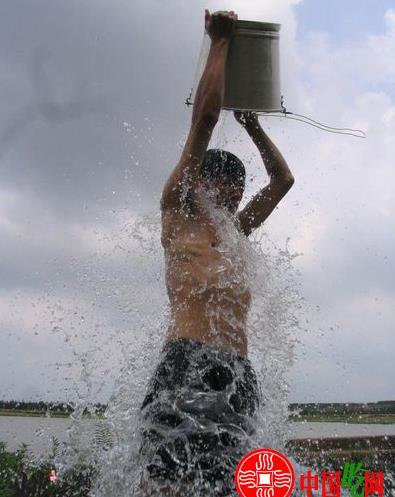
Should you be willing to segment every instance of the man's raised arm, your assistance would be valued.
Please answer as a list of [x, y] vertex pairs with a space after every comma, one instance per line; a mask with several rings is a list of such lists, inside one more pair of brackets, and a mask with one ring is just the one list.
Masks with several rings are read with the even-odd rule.
[[211, 46], [206, 65], [197, 89], [193, 109], [191, 128], [179, 162], [169, 177], [162, 192], [161, 203], [162, 210], [170, 208], [179, 208], [191, 194], [197, 184], [200, 165], [203, 159], [214, 128], [218, 120], [222, 105], [224, 95], [226, 62], [230, 40], [237, 18], [233, 11], [213, 13], [211, 16], [207, 9], [205, 15], [205, 27], [211, 39]]
[[242, 230], [246, 236], [261, 225], [292, 186], [294, 182], [294, 178], [284, 158], [278, 149], [262, 129], [260, 125], [256, 114], [248, 112], [244, 113], [235, 112], [236, 119], [241, 123], [248, 133], [257, 147], [259, 151], [270, 179], [269, 184], [258, 192], [237, 216]]

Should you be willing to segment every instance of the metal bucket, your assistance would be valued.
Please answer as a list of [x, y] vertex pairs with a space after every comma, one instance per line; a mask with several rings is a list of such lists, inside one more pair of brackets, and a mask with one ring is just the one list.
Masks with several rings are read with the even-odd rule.
[[[231, 110], [248, 110], [258, 112], [281, 111], [280, 69], [279, 64], [279, 37], [280, 25], [278, 24], [239, 20], [236, 24], [235, 31], [232, 37], [229, 49], [226, 68], [225, 89], [223, 108]], [[197, 87], [204, 70], [208, 56], [211, 42], [209, 35], [205, 33], [201, 49], [193, 88], [188, 103], [193, 103]]]

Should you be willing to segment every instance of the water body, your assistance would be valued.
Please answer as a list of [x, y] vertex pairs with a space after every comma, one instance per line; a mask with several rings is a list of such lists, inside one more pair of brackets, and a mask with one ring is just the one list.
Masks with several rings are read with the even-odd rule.
[[[72, 426], [72, 420], [64, 418], [24, 417], [16, 416], [0, 416], [0, 441], [5, 442], [9, 450], [15, 450], [24, 442], [28, 445], [30, 453], [38, 457], [50, 453], [53, 436], [62, 443], [67, 443], [69, 431]], [[395, 424], [355, 424], [324, 422], [292, 422], [290, 426], [290, 439], [337, 437], [376, 436], [395, 435]], [[92, 443], [92, 440], [99, 444], [103, 441], [104, 433], [104, 422], [99, 420], [84, 420], [82, 423], [85, 429], [80, 432], [85, 435], [81, 443]]]

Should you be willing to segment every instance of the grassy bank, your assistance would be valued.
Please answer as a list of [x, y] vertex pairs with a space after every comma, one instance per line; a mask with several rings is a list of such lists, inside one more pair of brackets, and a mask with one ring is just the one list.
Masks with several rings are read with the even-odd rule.
[[[48, 411], [30, 410], [3, 409], [0, 409], [0, 416], [7, 416], [30, 417], [39, 417], [62, 418], [70, 418], [70, 413], [61, 412], [57, 411], [53, 411], [47, 410]], [[81, 417], [86, 418], [95, 418], [95, 419], [104, 417], [101, 415], [93, 415], [89, 413], [86, 413]]]
[[7, 416], [30, 417], [51, 417], [68, 418], [70, 414], [64, 413], [54, 412], [52, 413], [49, 411], [23, 410], [7, 409], [0, 409], [0, 416]]
[[352, 415], [342, 414], [318, 414], [314, 415], [307, 415], [301, 416], [291, 415], [289, 419], [294, 422], [339, 422], [355, 424], [391, 424], [395, 423], [395, 414], [369, 415], [371, 414], [356, 414]]
[[17, 452], [8, 452], [4, 444], [0, 443], [0, 497], [88, 497], [92, 479], [94, 472], [91, 468], [82, 467], [69, 470], [64, 474], [62, 479], [55, 483], [50, 482], [50, 471], [54, 467], [51, 461], [34, 461], [28, 458], [27, 448], [24, 444]]
[[[306, 467], [320, 473], [324, 470], [343, 470], [345, 462], [363, 462], [363, 467], [370, 471], [385, 471], [385, 497], [391, 497], [395, 495], [395, 490], [392, 477], [395, 473], [394, 455], [395, 451], [395, 437], [361, 437], [357, 439], [340, 438], [336, 439], [304, 440], [293, 440], [288, 443], [285, 454], [294, 458]], [[26, 446], [15, 452], [7, 451], [5, 445], [0, 443], [0, 497], [88, 497], [96, 472], [93, 467], [76, 467], [59, 476], [57, 483], [50, 483], [50, 472], [54, 466], [51, 460], [45, 461], [30, 460], [27, 454]]]

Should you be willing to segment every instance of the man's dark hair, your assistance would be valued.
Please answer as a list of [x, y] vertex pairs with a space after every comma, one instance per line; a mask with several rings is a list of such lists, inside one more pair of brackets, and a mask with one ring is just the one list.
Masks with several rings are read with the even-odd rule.
[[202, 162], [200, 171], [203, 178], [214, 179], [219, 177], [223, 178], [227, 181], [244, 186], [246, 173], [244, 166], [241, 160], [233, 154], [227, 151], [219, 149], [208, 149]]

